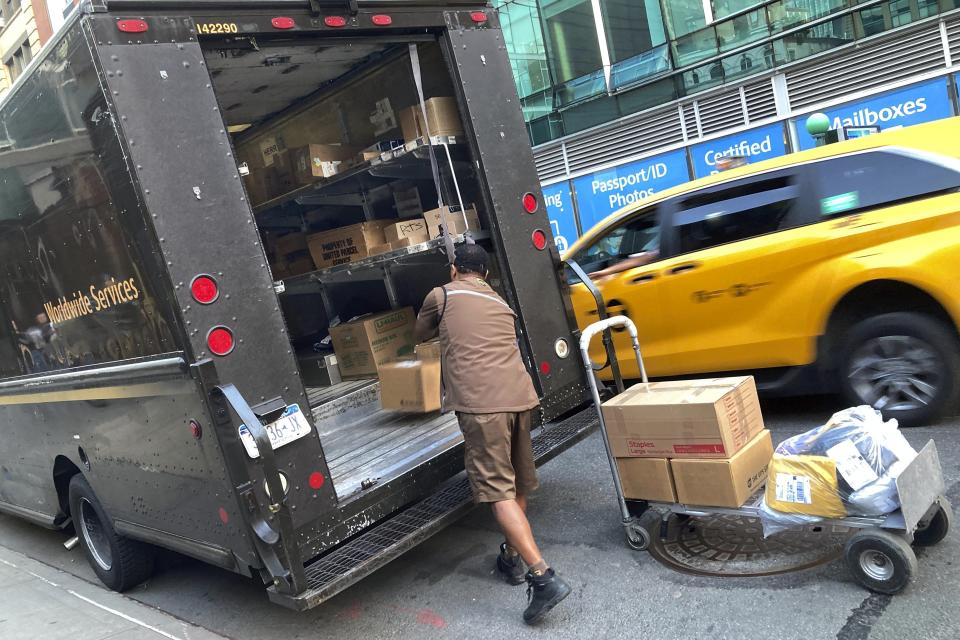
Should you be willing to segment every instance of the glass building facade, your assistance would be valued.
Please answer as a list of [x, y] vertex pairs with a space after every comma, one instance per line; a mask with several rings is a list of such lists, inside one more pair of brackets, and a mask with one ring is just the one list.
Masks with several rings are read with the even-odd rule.
[[647, 0], [493, 0], [500, 18], [531, 141], [535, 146], [633, 113], [732, 82], [959, 7], [958, 0]]

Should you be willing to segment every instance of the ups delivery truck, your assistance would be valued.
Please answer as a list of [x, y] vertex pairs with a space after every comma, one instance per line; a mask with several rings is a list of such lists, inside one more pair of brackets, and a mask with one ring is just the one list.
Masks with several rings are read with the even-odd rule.
[[[89, 562], [106, 585], [122, 591], [148, 578], [158, 546], [264, 581], [271, 600], [298, 610], [315, 606], [455, 520], [471, 505], [456, 417], [449, 413], [403, 413], [381, 409], [377, 367], [386, 355], [401, 357], [411, 317], [429, 290], [446, 281], [449, 250], [455, 242], [478, 242], [494, 256], [491, 282], [516, 311], [519, 343], [542, 402], [542, 424], [533, 441], [539, 463], [579, 441], [592, 427], [569, 309], [496, 13], [486, 5], [456, 0], [270, 0], [110, 0], [84, 4], [23, 72], [0, 106], [0, 510], [52, 528], [74, 527]], [[357, 344], [329, 350], [325, 337], [359, 316]]]

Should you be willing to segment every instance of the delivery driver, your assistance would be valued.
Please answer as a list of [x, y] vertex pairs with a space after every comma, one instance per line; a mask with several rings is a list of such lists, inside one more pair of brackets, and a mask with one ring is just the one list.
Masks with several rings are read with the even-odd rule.
[[[427, 295], [416, 322], [416, 339], [422, 342], [440, 333], [445, 410], [455, 410], [465, 442], [465, 466], [475, 501], [491, 504], [493, 514], [506, 539], [496, 560], [497, 573], [510, 584], [517, 585], [527, 582], [529, 604], [524, 613], [524, 622], [535, 623], [571, 592], [571, 588], [550, 568], [539, 551], [526, 516], [527, 497], [538, 485], [530, 433], [539, 402], [530, 377], [523, 363], [517, 341], [514, 312], [485, 281], [488, 271], [487, 253], [479, 245], [467, 244], [456, 248], [454, 264], [450, 266], [451, 283], [434, 289]], [[529, 569], [525, 575], [524, 562]]]

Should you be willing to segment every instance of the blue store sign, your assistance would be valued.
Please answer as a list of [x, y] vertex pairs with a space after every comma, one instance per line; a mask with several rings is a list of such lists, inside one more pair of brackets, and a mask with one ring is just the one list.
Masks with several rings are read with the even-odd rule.
[[782, 125], [774, 124], [692, 146], [690, 150], [692, 156], [695, 176], [701, 178], [718, 172], [716, 165], [718, 159], [727, 156], [745, 156], [750, 163], [787, 154]]
[[[948, 94], [946, 77], [929, 82], [911, 86], [854, 103], [850, 103], [825, 111], [831, 122], [831, 128], [836, 129], [842, 126], [879, 126], [882, 131], [951, 117], [953, 113]], [[815, 146], [814, 138], [805, 131], [805, 118], [797, 122], [798, 141], [801, 149], [809, 149]]]
[[639, 201], [651, 195], [688, 181], [690, 177], [687, 165], [685, 149], [672, 152], [608, 169], [578, 178], [574, 182], [581, 227], [585, 231], [616, 210]]
[[557, 249], [562, 253], [578, 238], [577, 228], [569, 184], [565, 181], [542, 188], [544, 202]]

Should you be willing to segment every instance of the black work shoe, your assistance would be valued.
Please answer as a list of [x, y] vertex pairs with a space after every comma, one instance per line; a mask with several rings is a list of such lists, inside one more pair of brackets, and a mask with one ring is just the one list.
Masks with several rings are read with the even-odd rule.
[[507, 583], [515, 586], [522, 584], [525, 580], [524, 576], [525, 572], [523, 562], [519, 555], [509, 556], [506, 551], [506, 544], [501, 544], [500, 552], [497, 557], [496, 562], [496, 568], [497, 572]]
[[528, 584], [528, 606], [523, 615], [524, 621], [528, 624], [534, 624], [540, 620], [555, 606], [568, 596], [573, 589], [550, 568], [542, 575], [538, 576], [528, 572], [525, 578]]

